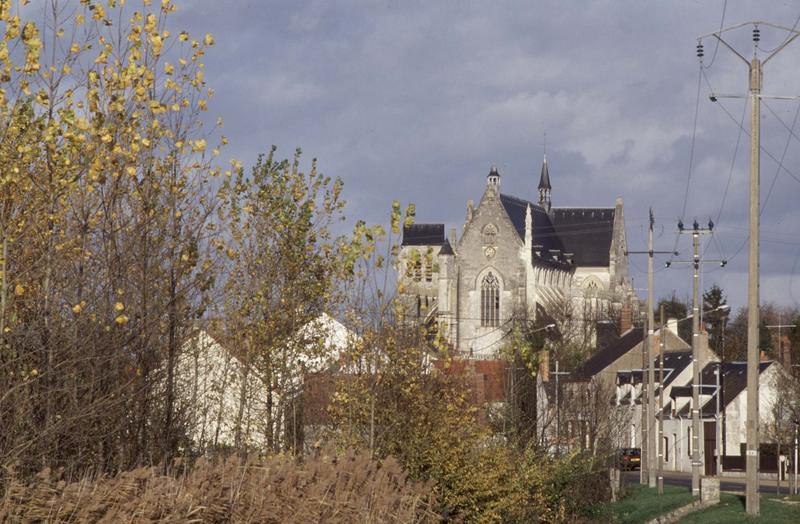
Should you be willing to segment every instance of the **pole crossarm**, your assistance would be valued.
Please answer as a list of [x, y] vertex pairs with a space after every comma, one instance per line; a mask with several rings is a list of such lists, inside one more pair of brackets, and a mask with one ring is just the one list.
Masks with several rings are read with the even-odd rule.
[[786, 31], [790, 33], [800, 34], [800, 30], [779, 25], [772, 22], [761, 20], [755, 20], [753, 21], [748, 21], [736, 24], [717, 31], [705, 34], [699, 36], [698, 39], [702, 39], [714, 36], [750, 25], [759, 26], [765, 26]]

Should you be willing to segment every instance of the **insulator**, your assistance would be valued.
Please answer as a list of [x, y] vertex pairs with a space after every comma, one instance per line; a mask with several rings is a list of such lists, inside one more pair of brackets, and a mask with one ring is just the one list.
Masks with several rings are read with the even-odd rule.
[[704, 55], [704, 48], [702, 43], [701, 43], [697, 45], [697, 56], [698, 58], [702, 58]]
[[753, 40], [755, 42], [759, 42], [760, 40], [760, 29], [756, 28], [754, 28], [752, 32]]
[[683, 224], [682, 220], [679, 220], [678, 225], [679, 231], [683, 231], [684, 227], [684, 222]]
[[696, 219], [695, 221], [694, 219], [693, 228], [696, 232], [699, 228], [699, 224]]

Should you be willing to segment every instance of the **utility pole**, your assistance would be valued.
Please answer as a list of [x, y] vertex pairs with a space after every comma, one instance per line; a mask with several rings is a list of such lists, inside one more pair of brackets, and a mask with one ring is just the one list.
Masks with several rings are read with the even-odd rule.
[[640, 400], [641, 412], [641, 451], [640, 474], [640, 483], [644, 484], [648, 482], [650, 474], [650, 462], [651, 450], [649, 446], [649, 426], [647, 390], [647, 379], [646, 375], [648, 366], [648, 351], [646, 334], [648, 327], [649, 316], [642, 327], [643, 334], [642, 341], [642, 384]]
[[[654, 254], [668, 254], [677, 255], [677, 252], [669, 251], [654, 251], [653, 240], [654, 216], [651, 207], [649, 211], [648, 251], [627, 251], [626, 254], [648, 254], [648, 285], [646, 347], [646, 355], [643, 351], [643, 358], [642, 379], [643, 383], [642, 408], [642, 454], [641, 483], [643, 484], [646, 476], [649, 487], [655, 488], [657, 483], [656, 473], [658, 466], [656, 457], [658, 448], [656, 429], [655, 404], [655, 396], [654, 385], [655, 381], [654, 356], [654, 277], [653, 260]], [[646, 393], [647, 408], [645, 409], [644, 387], [645, 379], [645, 373], [647, 373], [646, 386]]]
[[651, 207], [649, 213], [648, 252], [648, 303], [647, 320], [648, 378], [647, 390], [648, 410], [648, 486], [652, 488], [656, 487], [656, 455], [657, 443], [656, 439], [654, 386], [655, 378], [653, 361], [654, 329], [654, 317], [653, 304], [654, 300], [653, 235], [654, 218]]
[[[759, 363], [759, 298], [760, 200], [760, 104], [763, 79], [763, 66], [800, 35], [800, 31], [770, 23], [761, 21], [754, 21], [740, 24], [701, 37], [697, 47], [699, 57], [702, 62], [703, 51], [702, 38], [712, 36], [747, 64], [749, 71], [749, 97], [751, 105], [750, 160], [748, 290], [747, 359], [746, 484], [746, 510], [749, 515], [757, 516], [760, 512], [760, 501], [758, 493], [759, 445], [759, 411], [758, 406], [759, 396], [758, 385]], [[748, 25], [752, 25], [753, 55], [749, 60], [722, 38], [723, 33]], [[779, 46], [770, 52], [763, 61], [758, 57], [760, 34], [760, 26], [766, 26], [790, 33]], [[711, 100], [716, 101], [720, 96], [711, 94]]]
[[718, 395], [716, 428], [717, 432], [717, 475], [721, 476], [723, 472], [722, 458], [725, 454], [724, 429], [725, 422], [727, 419], [724, 410], [726, 405], [722, 404], [722, 411], [720, 411], [720, 404], [724, 403], [725, 379], [725, 331], [728, 318], [729, 306], [728, 309], [723, 315], [720, 320], [720, 365], [717, 378], [718, 379], [717, 396]]
[[664, 491], [663, 481], [664, 459], [663, 417], [664, 403], [664, 354], [666, 339], [665, 310], [663, 302], [660, 307], [660, 325], [659, 348], [659, 366], [660, 370], [659, 385], [660, 383], [659, 394], [658, 423], [658, 443], [657, 447], [658, 453], [658, 469], [657, 486], [659, 495], [663, 495]]
[[700, 496], [700, 485], [701, 469], [703, 465], [703, 451], [700, 445], [701, 426], [700, 421], [700, 350], [699, 346], [700, 334], [700, 314], [699, 281], [700, 258], [699, 249], [701, 234], [712, 233], [714, 224], [710, 220], [707, 228], [701, 228], [695, 219], [692, 230], [686, 230], [681, 220], [678, 224], [679, 233], [691, 234], [693, 239], [693, 298], [692, 321], [692, 403], [691, 407], [692, 421], [691, 447], [692, 451], [692, 495], [696, 497]]

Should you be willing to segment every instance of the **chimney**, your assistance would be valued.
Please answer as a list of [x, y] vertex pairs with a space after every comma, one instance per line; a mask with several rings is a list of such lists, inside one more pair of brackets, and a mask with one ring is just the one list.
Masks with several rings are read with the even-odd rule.
[[539, 373], [543, 382], [549, 382], [549, 370], [550, 366], [549, 355], [549, 351], [543, 350], [541, 353], [541, 357], [539, 365]]
[[453, 249], [456, 245], [457, 237], [456, 228], [452, 227], [454, 228], [450, 228], [449, 233], [449, 241]]
[[667, 321], [667, 328], [671, 333], [677, 337], [678, 336], [678, 319], [674, 318], [669, 318]]
[[620, 315], [620, 334], [625, 333], [630, 330], [633, 326], [633, 312], [630, 303], [625, 303], [622, 307]]

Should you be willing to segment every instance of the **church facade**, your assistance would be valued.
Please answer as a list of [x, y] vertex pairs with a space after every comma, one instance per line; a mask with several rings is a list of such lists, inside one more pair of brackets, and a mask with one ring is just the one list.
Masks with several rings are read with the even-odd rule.
[[555, 207], [551, 205], [551, 183], [546, 157], [540, 174], [538, 203], [501, 193], [501, 175], [494, 166], [487, 177], [487, 186], [477, 206], [468, 203], [465, 223], [459, 236], [453, 228], [446, 237], [444, 224], [414, 224], [404, 228], [398, 267], [398, 291], [410, 314], [427, 323], [436, 322], [450, 344], [461, 353], [478, 358], [491, 358], [502, 347], [515, 320], [531, 321], [567, 308], [574, 311], [574, 323], [589, 322], [593, 311], [615, 309], [636, 302], [629, 275], [622, 199], [618, 197], [613, 207]]

